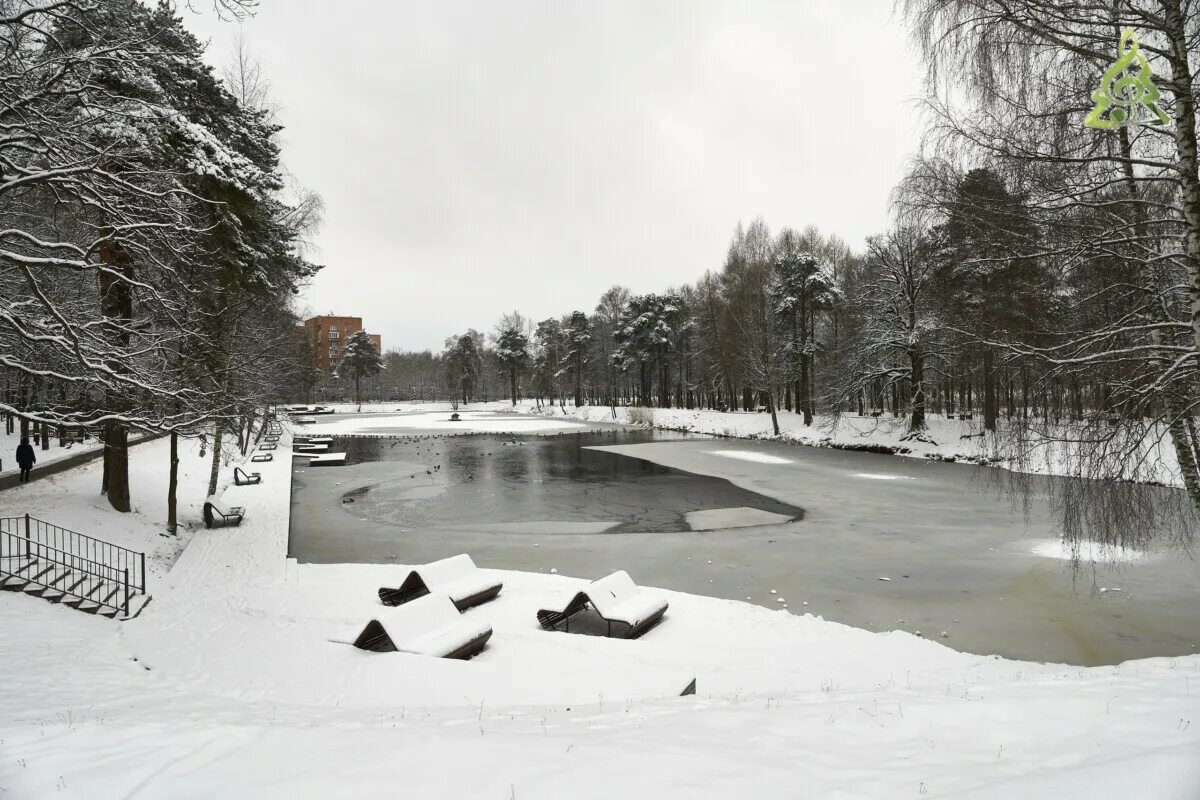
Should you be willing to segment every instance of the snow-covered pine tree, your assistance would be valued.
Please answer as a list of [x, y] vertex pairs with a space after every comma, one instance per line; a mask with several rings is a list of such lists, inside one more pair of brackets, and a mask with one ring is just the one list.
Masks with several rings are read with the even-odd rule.
[[566, 317], [562, 326], [563, 343], [566, 350], [563, 357], [566, 367], [574, 372], [574, 398], [576, 408], [582, 405], [582, 384], [584, 369], [591, 359], [592, 347], [592, 323], [583, 311], [575, 311]]
[[383, 358], [374, 345], [369, 335], [362, 329], [352, 334], [347, 343], [343, 359], [339, 367], [339, 371], [348, 371], [353, 375], [355, 386], [355, 394], [358, 411], [361, 411], [361, 379], [379, 374], [384, 367]]
[[453, 409], [457, 409], [460, 401], [465, 405], [474, 398], [481, 370], [481, 361], [475, 336], [470, 332], [462, 335], [449, 337], [446, 341], [446, 350], [443, 355], [446, 383]]
[[933, 284], [938, 264], [934, 237], [927, 231], [913, 227], [897, 229], [869, 239], [863, 300], [867, 306], [864, 315], [869, 321], [857, 348], [861, 363], [856, 373], [860, 385], [881, 381], [886, 388], [905, 380], [910, 411], [909, 430], [917, 433], [926, 427], [927, 396], [925, 374], [927, 360], [934, 355], [941, 325], [933, 310]]
[[812, 390], [813, 356], [817, 348], [814, 334], [817, 311], [832, 308], [839, 295], [831, 271], [810, 253], [804, 252], [795, 232], [785, 228], [777, 241], [770, 289], [775, 311], [782, 318], [791, 362], [791, 377], [797, 381], [794, 388], [797, 411], [803, 414], [805, 426], [811, 425], [815, 409]]
[[565, 347], [561, 321], [554, 318], [549, 318], [537, 323], [534, 334], [535, 349], [533, 355], [533, 366], [535, 385], [538, 396], [547, 395], [551, 406], [555, 404], [555, 397], [562, 398], [561, 379]]
[[[8, 133], [0, 142], [2, 236], [0, 240], [0, 363], [57, 402], [15, 405], [0, 398], [0, 408], [48, 425], [101, 427], [106, 441], [103, 487], [115, 509], [129, 509], [126, 442], [129, 429], [188, 432], [215, 418], [242, 419], [252, 393], [229, 378], [267, 389], [276, 384], [270, 365], [281, 363], [258, 345], [287, 338], [238, 336], [213, 319], [233, 306], [221, 293], [225, 276], [254, 288], [256, 310], [267, 304], [286, 313], [292, 288], [312, 270], [296, 254], [288, 209], [275, 201], [278, 155], [271, 128], [225, 93], [202, 61], [202, 48], [165, 4], [152, 9], [131, 0], [107, 2], [60, 2], [0, 15], [1, 58], [11, 79], [0, 82], [0, 120]], [[223, 263], [213, 244], [219, 236], [240, 242], [241, 264]], [[235, 372], [229, 359], [212, 358], [254, 344]], [[287, 313], [258, 315], [258, 325], [270, 320], [292, 326]]]
[[497, 325], [493, 337], [495, 344], [495, 356], [499, 367], [507, 373], [509, 380], [511, 401], [513, 406], [517, 404], [520, 374], [529, 367], [531, 359], [529, 338], [526, 332], [528, 323], [519, 312], [514, 311], [510, 314], [505, 314]]
[[594, 311], [593, 320], [595, 340], [595, 357], [593, 363], [599, 371], [599, 382], [603, 385], [606, 404], [612, 406], [615, 418], [615, 407], [621, 394], [619, 390], [617, 369], [613, 361], [613, 355], [616, 347], [615, 333], [622, 309], [630, 296], [629, 290], [620, 286], [613, 286], [602, 295]]

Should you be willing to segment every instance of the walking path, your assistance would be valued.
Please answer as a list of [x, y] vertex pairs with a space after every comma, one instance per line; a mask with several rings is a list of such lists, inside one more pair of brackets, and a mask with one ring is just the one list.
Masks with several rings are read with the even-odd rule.
[[[31, 475], [33, 483], [40, 478], [58, 474], [101, 458], [104, 451], [103, 446], [95, 444], [89, 449], [71, 453], [65, 453], [52, 460], [39, 460], [35, 465]], [[19, 470], [13, 470], [8, 474], [0, 475], [0, 490], [10, 489], [20, 485]], [[163, 434], [147, 434], [129, 441], [130, 447], [158, 438]], [[39, 449], [37, 453], [39, 459], [44, 458], [44, 453], [55, 453], [55, 450], [43, 451]]]

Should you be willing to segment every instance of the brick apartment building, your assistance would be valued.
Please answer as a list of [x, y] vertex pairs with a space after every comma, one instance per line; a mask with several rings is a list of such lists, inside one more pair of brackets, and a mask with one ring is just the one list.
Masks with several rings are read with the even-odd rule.
[[[345, 352], [346, 343], [354, 333], [363, 329], [362, 317], [324, 315], [312, 317], [302, 323], [306, 340], [313, 348], [314, 366], [326, 375], [340, 364]], [[368, 334], [378, 352], [382, 353], [381, 336]]]

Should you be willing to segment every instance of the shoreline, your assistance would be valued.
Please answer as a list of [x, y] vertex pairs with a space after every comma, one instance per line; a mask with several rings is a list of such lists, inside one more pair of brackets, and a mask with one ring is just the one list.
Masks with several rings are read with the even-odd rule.
[[[600, 577], [606, 569], [630, 568], [637, 579], [669, 589], [776, 608], [775, 588], [795, 612], [811, 611], [863, 630], [947, 631], [953, 648], [976, 653], [1002, 652], [1006, 657], [1099, 665], [1146, 657], [1190, 654], [1200, 634], [1194, 623], [1180, 623], [1180, 603], [1193, 595], [1196, 577], [1183, 566], [1156, 558], [1127, 566], [1101, 562], [1082, 564], [1087, 572], [1077, 577], [1063, 561], [1033, 555], [1052, 538], [1049, 526], [1016, 516], [991, 481], [1004, 473], [922, 459], [883, 462], [874, 454], [815, 447], [802, 456], [781, 442], [753, 442], [756, 459], [725, 458], [712, 445], [740, 441], [687, 431], [666, 433], [667, 439], [639, 444], [599, 443], [592, 448], [703, 476], [721, 478], [751, 493], [806, 509], [805, 521], [783, 525], [740, 525], [702, 532], [546, 534], [549, 519], [562, 519], [550, 504], [524, 522], [498, 527], [416, 513], [409, 526], [339, 502], [347, 492], [379, 484], [378, 469], [405, 479], [415, 473], [415, 486], [452, 479], [445, 470], [429, 479], [425, 471], [446, 456], [392, 469], [374, 461], [352, 466], [345, 473], [299, 469], [296, 480], [313, 482], [314, 496], [296, 499], [303, 510], [305, 546], [290, 553], [317, 564], [428, 561], [467, 551], [487, 566]], [[441, 438], [459, 440], [466, 453], [481, 446], [468, 445], [461, 437], [507, 438], [493, 431], [448, 433], [417, 428], [365, 434], [365, 438]], [[585, 421], [573, 432], [550, 431], [526, 436], [559, 439], [599, 428], [597, 421]], [[1041, 509], [1053, 476], [1029, 476]], [[893, 513], [913, 501], [924, 511], [906, 519]], [[1101, 602], [1100, 586], [1126, 588]], [[320, 531], [327, 518], [341, 533], [331, 536]], [[432, 441], [422, 448], [447, 452]], [[892, 583], [877, 582], [878, 575], [891, 575]], [[967, 518], [980, 524], [964, 529]]]

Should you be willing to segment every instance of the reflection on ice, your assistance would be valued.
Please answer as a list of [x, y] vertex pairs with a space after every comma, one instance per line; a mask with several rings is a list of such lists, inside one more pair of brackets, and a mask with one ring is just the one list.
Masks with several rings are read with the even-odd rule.
[[1148, 557], [1147, 552], [1117, 545], [1110, 545], [1094, 542], [1082, 542], [1074, 545], [1060, 540], [1051, 539], [1038, 541], [1033, 544], [1030, 552], [1041, 557], [1065, 560], [1071, 560], [1077, 557], [1079, 561], [1104, 564], [1141, 561]]
[[853, 476], [859, 478], [873, 480], [914, 480], [915, 478], [908, 476], [895, 474], [879, 473], [863, 473], [854, 473]]

